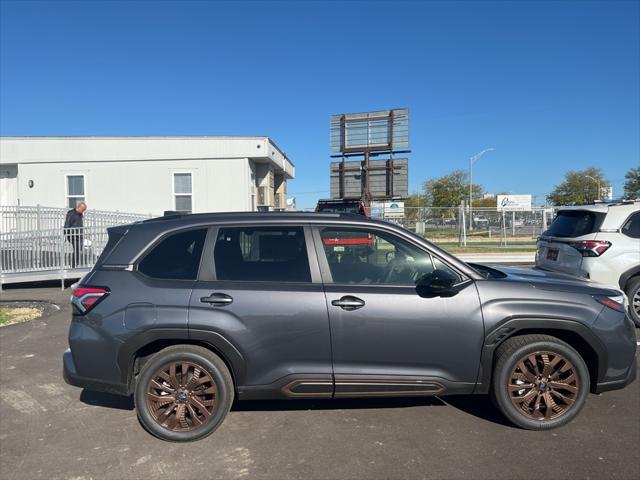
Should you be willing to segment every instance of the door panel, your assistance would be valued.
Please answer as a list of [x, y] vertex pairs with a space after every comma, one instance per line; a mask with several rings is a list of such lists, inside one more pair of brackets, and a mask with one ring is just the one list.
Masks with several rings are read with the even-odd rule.
[[[314, 247], [308, 227], [289, 225], [225, 226], [215, 229], [206, 246], [198, 280], [190, 298], [189, 329], [210, 331], [220, 334], [233, 344], [245, 361], [244, 378], [235, 378], [240, 386], [279, 391], [284, 395], [289, 391], [299, 395], [309, 390], [312, 395], [333, 393], [330, 336], [325, 298]], [[289, 383], [299, 379], [315, 380], [313, 388], [303, 385], [293, 388]]]
[[[448, 298], [421, 298], [413, 287], [365, 286], [349, 286], [327, 285], [325, 289], [329, 311], [333, 350], [334, 374], [433, 376], [456, 382], [475, 382], [483, 339], [483, 326], [477, 291], [474, 283], [470, 282], [455, 296]], [[344, 296], [354, 296], [366, 302], [363, 307], [353, 310], [348, 310], [332, 305], [332, 301]]]
[[[332, 374], [329, 329], [324, 293], [320, 284], [272, 284], [261, 282], [199, 281], [196, 285], [191, 296], [189, 318], [189, 329], [209, 330], [221, 334], [236, 347], [246, 362], [246, 377], [243, 381], [243, 386], [272, 384], [286, 375], [302, 374]], [[201, 302], [201, 298], [209, 297], [213, 293], [225, 294], [233, 299], [232, 303], [222, 306]]]
[[[459, 391], [471, 390], [476, 380], [484, 333], [479, 297], [475, 284], [422, 247], [391, 232], [372, 228], [360, 229], [353, 227], [353, 232], [337, 227], [319, 227], [314, 230], [314, 239], [325, 286], [325, 292], [330, 323], [336, 395], [356, 389], [362, 392], [363, 388], [353, 383], [377, 383], [381, 391], [390, 390], [389, 379], [397, 378], [401, 385], [394, 390], [406, 391], [403, 385], [413, 384], [416, 390], [438, 392], [443, 390], [436, 380], [441, 379], [446, 386], [457, 381]], [[437, 270], [457, 275], [460, 280], [452, 297], [438, 296], [427, 298], [418, 294], [417, 284], [426, 276], [433, 274]], [[345, 240], [354, 233], [364, 233], [371, 241], [369, 245], [355, 245]]]

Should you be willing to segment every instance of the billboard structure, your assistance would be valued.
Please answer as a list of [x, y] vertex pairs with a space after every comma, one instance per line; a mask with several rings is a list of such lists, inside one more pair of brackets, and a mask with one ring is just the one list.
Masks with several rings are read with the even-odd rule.
[[[331, 116], [330, 138], [332, 158], [341, 158], [340, 162], [331, 162], [331, 198], [360, 198], [369, 204], [373, 200], [378, 200], [405, 197], [408, 193], [408, 158], [395, 159], [393, 155], [410, 153], [409, 146], [409, 109], [392, 109], [381, 111], [335, 115]], [[352, 157], [361, 157], [356, 160], [346, 160]], [[382, 156], [386, 158], [370, 159]]]

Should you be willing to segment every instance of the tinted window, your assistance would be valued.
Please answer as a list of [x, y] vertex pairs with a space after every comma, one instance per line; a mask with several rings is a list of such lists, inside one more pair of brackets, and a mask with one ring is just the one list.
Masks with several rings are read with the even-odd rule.
[[570, 210], [568, 211], [560, 211], [554, 221], [546, 232], [546, 235], [558, 237], [577, 237], [589, 234], [595, 232], [599, 226], [599, 220], [603, 214], [580, 210]]
[[632, 238], [640, 238], [640, 212], [639, 212], [632, 215], [624, 225], [621, 230], [623, 234], [628, 236]]
[[217, 280], [252, 281], [291, 282], [310, 282], [311, 278], [303, 227], [241, 227], [239, 228], [221, 228], [217, 236], [214, 253]]
[[334, 283], [343, 283], [365, 285], [416, 285], [420, 278], [431, 273], [436, 269], [445, 270], [460, 278], [456, 272], [428, 253], [389, 233], [363, 229], [325, 227], [321, 232], [322, 242]]
[[195, 280], [197, 276], [199, 264], [206, 235], [206, 229], [197, 229], [173, 234], [163, 240], [148, 254], [143, 259], [137, 268], [140, 272], [150, 277], [164, 279]]

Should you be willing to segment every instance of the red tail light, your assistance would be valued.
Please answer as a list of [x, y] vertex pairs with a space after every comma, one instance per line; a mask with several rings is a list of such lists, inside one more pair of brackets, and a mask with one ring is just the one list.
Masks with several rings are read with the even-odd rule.
[[570, 243], [570, 245], [581, 253], [583, 257], [598, 257], [607, 251], [611, 247], [611, 243], [607, 241], [582, 241], [578, 242]]
[[110, 292], [108, 288], [104, 287], [97, 287], [91, 286], [80, 285], [72, 287], [72, 293], [71, 302], [79, 314], [85, 314], [95, 307], [98, 303], [108, 296]]

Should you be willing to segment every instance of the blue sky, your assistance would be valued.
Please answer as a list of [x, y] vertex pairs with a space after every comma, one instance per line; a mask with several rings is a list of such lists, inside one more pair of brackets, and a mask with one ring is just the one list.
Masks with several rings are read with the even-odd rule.
[[297, 197], [298, 206], [308, 207], [329, 193], [329, 115], [337, 113], [408, 107], [411, 115], [410, 190], [418, 190], [425, 179], [467, 167], [467, 158], [485, 147], [496, 147], [475, 165], [473, 178], [489, 192], [534, 193], [539, 201], [568, 170], [600, 165], [619, 195], [626, 170], [640, 164], [640, 1], [512, 2], [198, 2], [40, 2], [0, 0], [0, 135], [269, 135], [297, 165], [297, 178], [289, 184], [290, 195]]

